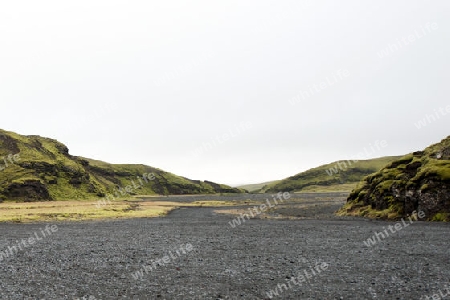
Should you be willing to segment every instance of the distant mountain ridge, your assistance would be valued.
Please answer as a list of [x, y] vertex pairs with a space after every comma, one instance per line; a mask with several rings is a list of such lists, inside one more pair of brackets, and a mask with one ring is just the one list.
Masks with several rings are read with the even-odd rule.
[[49, 200], [73, 200], [92, 199], [108, 196], [124, 197], [137, 194], [144, 194], [148, 195], [157, 194], [200, 194], [223, 193], [241, 193], [243, 190], [224, 185], [206, 181], [191, 180], [159, 169], [144, 165], [122, 164], [111, 164], [96, 160], [70, 155], [67, 147], [56, 140], [35, 135], [26, 136], [0, 129], [0, 202], [4, 200], [30, 201]]

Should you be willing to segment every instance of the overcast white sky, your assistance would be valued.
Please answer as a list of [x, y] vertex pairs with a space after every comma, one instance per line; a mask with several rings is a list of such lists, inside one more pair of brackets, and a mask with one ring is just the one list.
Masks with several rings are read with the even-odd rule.
[[[0, 2], [0, 128], [24, 134], [36, 134], [57, 139], [68, 146], [71, 154], [117, 163], [143, 163], [193, 179], [208, 180], [230, 184], [253, 183], [284, 178], [313, 167], [340, 159], [352, 158], [378, 140], [385, 140], [388, 146], [372, 152], [370, 157], [402, 154], [421, 149], [449, 135], [450, 115], [438, 110], [450, 106], [450, 1], [405, 0], [347, 1], [245, 1], [173, 1], [19, 1]], [[417, 124], [426, 114], [439, 116], [434, 122], [429, 115], [426, 126], [418, 129]]]

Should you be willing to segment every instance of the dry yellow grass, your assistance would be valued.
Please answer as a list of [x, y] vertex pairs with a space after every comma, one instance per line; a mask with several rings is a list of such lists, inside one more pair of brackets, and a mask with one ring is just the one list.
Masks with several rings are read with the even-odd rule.
[[0, 203], [0, 222], [24, 222], [47, 221], [74, 221], [119, 218], [155, 217], [164, 215], [177, 207], [176, 203], [161, 203], [141, 202], [115, 201], [99, 207], [95, 205], [99, 202], [93, 201], [54, 201], [50, 202], [14, 203]]
[[[75, 221], [123, 218], [156, 217], [165, 215], [172, 210], [180, 207], [225, 206], [236, 205], [237, 202], [229, 201], [197, 201], [190, 203], [186, 203], [163, 201], [157, 201], [122, 200], [118, 201], [58, 201], [36, 202], [18, 203], [12, 202], [0, 203], [0, 222], [20, 222], [57, 221]], [[250, 204], [250, 202], [246, 201], [239, 204]]]

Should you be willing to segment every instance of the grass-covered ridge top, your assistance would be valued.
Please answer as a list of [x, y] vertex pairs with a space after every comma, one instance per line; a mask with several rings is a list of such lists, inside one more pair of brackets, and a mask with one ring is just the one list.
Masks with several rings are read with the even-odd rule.
[[331, 192], [335, 191], [350, 192], [362, 178], [377, 171], [387, 164], [395, 160], [400, 157], [394, 156], [388, 156], [379, 158], [355, 161], [351, 160], [345, 161], [338, 161], [313, 168], [282, 180], [266, 184], [258, 190], [251, 190], [254, 192], [267, 192], [271, 193], [288, 191], [291, 192]]
[[349, 196], [346, 205], [338, 212], [343, 215], [356, 215], [376, 218], [393, 219], [403, 217], [420, 210], [424, 212], [427, 220], [441, 220], [450, 221], [450, 135], [439, 143], [429, 146], [424, 150], [408, 154], [389, 164], [377, 172], [364, 178], [358, 186]]
[[[185, 194], [242, 193], [243, 190], [207, 181], [199, 181], [186, 178], [152, 167], [144, 165], [120, 164], [110, 164], [106, 162], [70, 155], [68, 147], [56, 140], [35, 135], [26, 136], [0, 129], [0, 202], [5, 200], [26, 201], [59, 200], [91, 200], [111, 194], [122, 195], [117, 193], [117, 189], [131, 186], [126, 195]], [[142, 185], [136, 183], [144, 174], [152, 180], [145, 181], [141, 180]]]

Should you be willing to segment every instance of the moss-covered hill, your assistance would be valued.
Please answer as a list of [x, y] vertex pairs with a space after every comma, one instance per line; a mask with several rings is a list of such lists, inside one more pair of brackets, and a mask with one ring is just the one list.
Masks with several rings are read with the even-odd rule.
[[393, 162], [374, 174], [367, 176], [349, 196], [346, 204], [339, 213], [345, 215], [357, 215], [370, 217], [395, 219], [409, 215], [415, 211], [423, 210], [427, 220], [445, 220], [450, 221], [450, 136], [436, 144], [432, 145], [424, 150], [409, 154]]
[[0, 202], [4, 200], [32, 201], [43, 200], [62, 200], [93, 199], [106, 196], [115, 197], [124, 197], [137, 194], [189, 194], [212, 193], [240, 193], [242, 190], [206, 181], [197, 181], [178, 176], [146, 165], [109, 164], [104, 162], [70, 155], [67, 146], [55, 140], [38, 136], [24, 136], [11, 132], [0, 130]]
[[278, 180], [276, 181], [271, 181], [262, 183], [252, 184], [248, 184], [239, 186], [237, 187], [246, 190], [251, 193], [261, 193], [268, 189], [266, 188], [279, 182], [282, 180]]
[[323, 191], [346, 191], [350, 192], [357, 184], [361, 180], [367, 175], [377, 171], [387, 164], [399, 158], [394, 156], [366, 160], [352, 161], [339, 161], [317, 167], [287, 178], [283, 180], [267, 184], [259, 191], [264, 192], [276, 192], [285, 191], [296, 192], [301, 191], [305, 192], [312, 191], [320, 192]]

